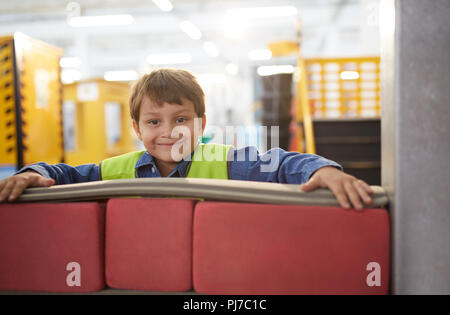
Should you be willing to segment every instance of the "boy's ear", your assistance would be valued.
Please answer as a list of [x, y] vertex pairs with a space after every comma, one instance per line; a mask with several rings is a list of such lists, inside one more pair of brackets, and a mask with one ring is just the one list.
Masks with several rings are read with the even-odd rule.
[[204, 114], [202, 118], [202, 135], [206, 126], [206, 114]]
[[133, 119], [132, 124], [133, 124], [133, 128], [139, 140], [142, 141], [142, 137], [139, 129], [138, 123]]

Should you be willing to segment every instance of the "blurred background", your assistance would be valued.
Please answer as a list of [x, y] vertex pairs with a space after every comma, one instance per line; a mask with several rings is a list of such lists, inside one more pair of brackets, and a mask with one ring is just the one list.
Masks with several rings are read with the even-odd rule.
[[[99, 161], [110, 156], [142, 148], [131, 131], [127, 104], [130, 83], [153, 69], [166, 67], [188, 69], [196, 75], [206, 94], [208, 124], [203, 140], [233, 144], [239, 146], [253, 144], [263, 151], [275, 146], [294, 151], [320, 154], [340, 162], [346, 170], [374, 184], [379, 184], [380, 151], [379, 128], [380, 107], [379, 60], [380, 50], [377, 0], [159, 0], [82, 0], [76, 1], [46, 0], [28, 0], [10, 1], [0, 0], [0, 99], [4, 108], [0, 117], [1, 157], [0, 161], [3, 177], [26, 164], [44, 161], [52, 163], [65, 162], [73, 165]], [[272, 132], [276, 143], [267, 137]]]

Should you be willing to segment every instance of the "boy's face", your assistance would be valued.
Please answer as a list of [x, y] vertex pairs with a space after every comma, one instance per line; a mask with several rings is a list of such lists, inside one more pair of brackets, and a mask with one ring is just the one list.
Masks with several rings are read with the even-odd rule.
[[182, 98], [182, 105], [176, 104], [164, 103], [161, 107], [145, 96], [140, 108], [140, 116], [138, 124], [133, 119], [133, 127], [138, 137], [143, 143], [147, 151], [159, 161], [169, 163], [176, 163], [193, 152], [198, 140], [198, 137], [202, 135], [206, 122], [206, 116], [198, 118], [193, 103], [186, 99]]

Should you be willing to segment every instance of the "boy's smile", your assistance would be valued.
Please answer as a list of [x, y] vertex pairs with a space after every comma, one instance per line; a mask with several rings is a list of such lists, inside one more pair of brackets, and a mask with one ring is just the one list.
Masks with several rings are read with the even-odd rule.
[[198, 137], [202, 135], [206, 121], [206, 117], [197, 117], [193, 103], [186, 99], [182, 98], [182, 104], [163, 103], [161, 107], [145, 96], [140, 107], [139, 122], [133, 121], [133, 127], [138, 137], [143, 143], [146, 149], [155, 159], [162, 176], [167, 176], [174, 169], [178, 162], [192, 153], [198, 141]]

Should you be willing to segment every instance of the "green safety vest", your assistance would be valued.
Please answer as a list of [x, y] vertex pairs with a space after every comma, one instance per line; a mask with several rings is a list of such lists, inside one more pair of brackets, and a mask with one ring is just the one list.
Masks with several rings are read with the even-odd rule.
[[[231, 145], [209, 144], [199, 144], [192, 157], [192, 161], [186, 177], [190, 178], [228, 179], [227, 156], [229, 151], [232, 147]], [[139, 158], [147, 151], [143, 151], [131, 152], [118, 156], [103, 160], [100, 165], [102, 180], [121, 179], [127, 179], [136, 178], [135, 166]]]

